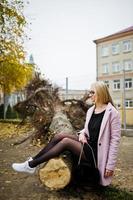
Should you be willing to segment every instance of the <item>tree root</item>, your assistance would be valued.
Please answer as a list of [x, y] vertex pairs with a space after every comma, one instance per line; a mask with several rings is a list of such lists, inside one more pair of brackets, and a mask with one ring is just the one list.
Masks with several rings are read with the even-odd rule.
[[23, 143], [29, 139], [31, 139], [31, 142], [34, 137], [35, 133], [31, 132], [29, 132], [27, 137], [26, 137], [21, 140], [17, 141], [12, 144], [13, 146], [22, 144]]

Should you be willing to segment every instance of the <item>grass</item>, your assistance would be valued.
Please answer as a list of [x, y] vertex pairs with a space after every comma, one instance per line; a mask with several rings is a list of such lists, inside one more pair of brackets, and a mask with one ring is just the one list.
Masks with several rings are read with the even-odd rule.
[[23, 120], [21, 119], [0, 119], [0, 122], [3, 123], [8, 123], [17, 124], [21, 122]]
[[133, 193], [129, 191], [128, 191], [125, 189], [120, 189], [115, 186], [110, 186], [106, 188], [102, 191], [102, 193], [103, 199], [112, 200], [133, 200]]
[[71, 185], [72, 186], [67, 187], [61, 191], [59, 192], [61, 196], [68, 196], [69, 198], [69, 195], [74, 198], [80, 199], [91, 200], [133, 200], [133, 193], [125, 189], [116, 188], [118, 187], [113, 185], [106, 187], [98, 186], [100, 187], [83, 186], [79, 187], [81, 186], [76, 187]]

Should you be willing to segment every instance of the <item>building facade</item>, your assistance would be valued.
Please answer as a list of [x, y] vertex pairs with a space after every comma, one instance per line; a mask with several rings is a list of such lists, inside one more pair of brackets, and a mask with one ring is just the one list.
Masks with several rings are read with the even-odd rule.
[[110, 35], [106, 37], [95, 40], [94, 41], [96, 45], [97, 67], [97, 80], [101, 80], [105, 82], [109, 88], [111, 94], [113, 98], [114, 102], [119, 109], [121, 116], [121, 121], [123, 125], [133, 126], [133, 72], [133, 26], [130, 27], [114, 34]]
[[72, 90], [68, 89], [70, 90], [60, 89], [59, 92], [59, 96], [61, 100], [74, 99], [78, 100], [82, 98], [83, 98], [83, 97], [87, 91], [85, 90]]

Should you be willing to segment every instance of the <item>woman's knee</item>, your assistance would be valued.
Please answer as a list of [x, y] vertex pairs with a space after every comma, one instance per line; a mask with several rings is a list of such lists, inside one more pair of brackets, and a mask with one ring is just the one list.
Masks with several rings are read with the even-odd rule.
[[63, 139], [64, 137], [64, 136], [63, 132], [59, 132], [61, 133], [57, 133], [54, 137], [54, 140], [56, 141], [60, 140], [59, 141]]
[[70, 138], [64, 137], [61, 141], [62, 144], [63, 142], [63, 145], [67, 145], [70, 144], [71, 140]]

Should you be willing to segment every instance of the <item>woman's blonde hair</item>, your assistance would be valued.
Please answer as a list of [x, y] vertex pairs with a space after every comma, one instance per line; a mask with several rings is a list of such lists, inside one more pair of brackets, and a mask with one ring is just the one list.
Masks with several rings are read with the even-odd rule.
[[108, 89], [107, 85], [102, 81], [98, 81], [94, 83], [91, 85], [91, 86], [95, 88], [97, 96], [97, 101], [103, 103], [104, 104], [108, 104], [110, 102], [114, 107], [114, 103]]

